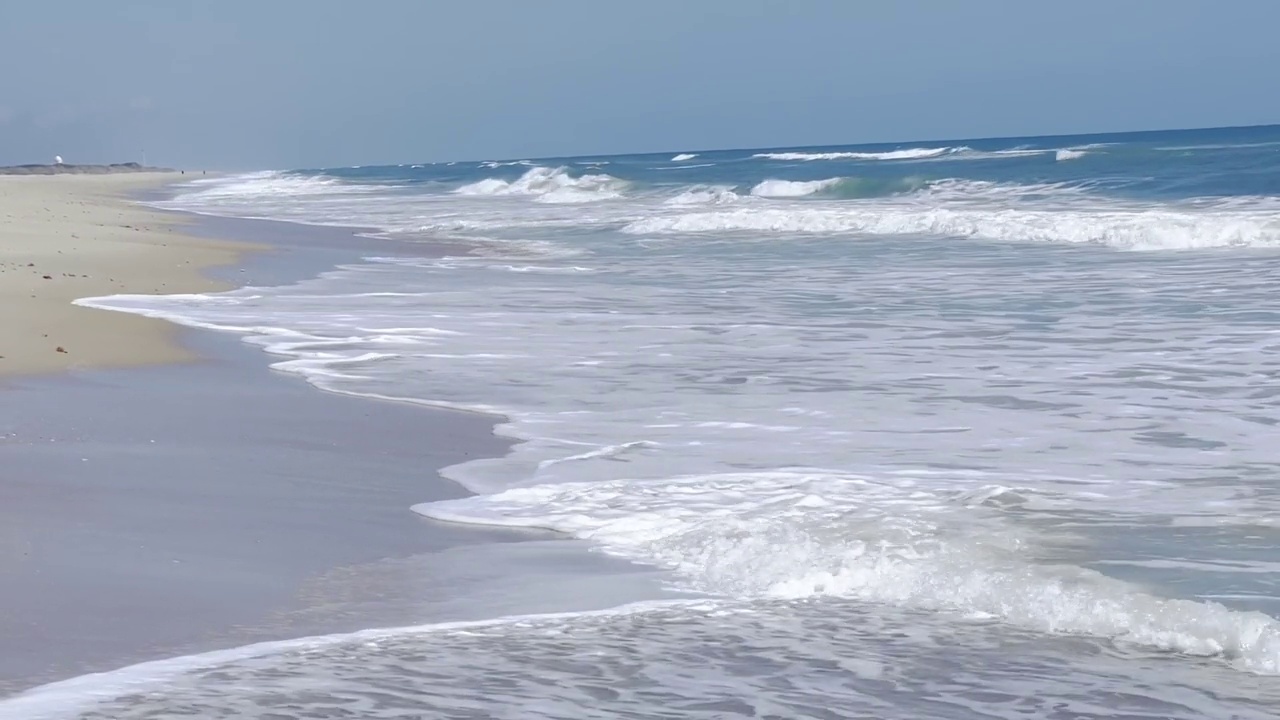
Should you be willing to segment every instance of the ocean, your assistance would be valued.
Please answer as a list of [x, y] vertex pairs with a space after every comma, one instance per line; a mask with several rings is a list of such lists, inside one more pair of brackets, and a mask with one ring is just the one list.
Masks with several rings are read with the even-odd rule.
[[645, 598], [611, 611], [396, 629], [183, 661], [148, 694], [98, 695], [82, 718], [161, 718], [180, 708], [202, 708], [206, 717], [873, 718], [1273, 718], [1280, 699], [1280, 127], [399, 165], [264, 172], [190, 182], [159, 206], [197, 213], [363, 228], [404, 248], [285, 287], [248, 287], [220, 294], [94, 298], [83, 303], [236, 334], [321, 390], [500, 414], [499, 433], [519, 441], [507, 457], [478, 459], [444, 471], [473, 496], [403, 508], [441, 521], [541, 529], [588, 541], [600, 553], [664, 571], [674, 599]]

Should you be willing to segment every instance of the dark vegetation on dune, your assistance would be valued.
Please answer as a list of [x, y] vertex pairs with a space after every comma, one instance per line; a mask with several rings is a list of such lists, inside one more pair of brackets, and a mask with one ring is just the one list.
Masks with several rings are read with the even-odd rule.
[[171, 169], [144, 166], [136, 162], [128, 162], [102, 165], [44, 164], [30, 164], [0, 167], [0, 175], [45, 175], [68, 174], [102, 174], [144, 172], [172, 172]]

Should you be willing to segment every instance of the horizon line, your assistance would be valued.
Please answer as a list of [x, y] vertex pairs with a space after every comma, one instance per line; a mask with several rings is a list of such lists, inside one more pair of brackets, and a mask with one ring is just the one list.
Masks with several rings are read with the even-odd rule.
[[1280, 128], [1280, 121], [1256, 124], [1160, 128], [1136, 130], [1116, 130], [1046, 134], [1024, 134], [1004, 136], [994, 135], [952, 138], [913, 139], [863, 142], [821, 143], [800, 145], [736, 146], [731, 147], [670, 149], [639, 152], [615, 152], [587, 153], [572, 155], [539, 155], [442, 160], [389, 163], [376, 162], [354, 165], [317, 166], [286, 169], [291, 170], [386, 167], [406, 165], [435, 165], [451, 163], [463, 163], [535, 161], [597, 157], [640, 156], [691, 153], [745, 152], [751, 150], [808, 150], [826, 148], [861, 147], [884, 145], [903, 145], [921, 143], [953, 143], [1069, 137], [1081, 137], [1151, 134], [1221, 130], [1250, 130], [1268, 128]]

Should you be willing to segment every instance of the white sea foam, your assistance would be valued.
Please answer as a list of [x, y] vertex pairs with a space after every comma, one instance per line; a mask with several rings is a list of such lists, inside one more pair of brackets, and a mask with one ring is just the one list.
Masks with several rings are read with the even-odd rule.
[[758, 153], [751, 156], [755, 158], [788, 161], [858, 160], [913, 160], [933, 158], [964, 151], [968, 149], [963, 147], [939, 147], [935, 148], [908, 148], [889, 151], [869, 152], [847, 151], [823, 152], [809, 152], [795, 151]]
[[[259, 196], [264, 207], [382, 219], [384, 225], [476, 235], [475, 257], [374, 259], [292, 287], [170, 297], [120, 296], [80, 303], [237, 332], [282, 360], [275, 365], [327, 390], [504, 414], [499, 433], [518, 441], [511, 454], [448, 468], [445, 475], [482, 495], [416, 509], [452, 521], [548, 528], [589, 540], [615, 555], [669, 569], [679, 586], [771, 618], [768, 632], [737, 619], [717, 635], [704, 624], [639, 623], [618, 634], [574, 635], [578, 655], [644, 646], [695, 669], [715, 665], [689, 638], [734, 636], [733, 648], [752, 646], [741, 662], [771, 667], [835, 633], [873, 625], [897, 611], [912, 617], [879, 637], [930, 638], [968, 668], [984, 655], [957, 640], [973, 622], [1001, 649], [1014, 632], [1048, 633], [1025, 644], [1037, 651], [1070, 635], [1093, 649], [1045, 661], [1064, 682], [1087, 676], [1093, 662], [1118, 662], [1109, 672], [1148, 667], [1115, 659], [1153, 649], [1226, 661], [1164, 664], [1161, 671], [1232, 667], [1259, 673], [1280, 673], [1272, 549], [1262, 539], [1280, 508], [1273, 491], [1275, 313], [1270, 312], [1274, 267], [1265, 253], [1226, 252], [1143, 256], [1005, 243], [1029, 241], [1141, 249], [1279, 245], [1280, 208], [1272, 197], [1154, 201], [1104, 195], [1099, 184], [1022, 184], [948, 180], [856, 189], [781, 178], [738, 185], [633, 185], [618, 201], [560, 207], [539, 200], [578, 178], [546, 167], [536, 174], [438, 197]], [[484, 648], [525, 646], [511, 681], [573, 682], [536, 662], [560, 646], [488, 636]], [[368, 665], [346, 657], [311, 657], [295, 671], [339, 675]], [[1037, 696], [1019, 667], [981, 687]], [[914, 647], [907, 654], [859, 657], [883, 673], [913, 658], [940, 656]], [[676, 707], [724, 678], [715, 674], [668, 696]], [[741, 697], [772, 698], [770, 685], [733, 687]], [[798, 626], [807, 612], [822, 616], [828, 632]], [[1060, 151], [1016, 148], [1001, 157], [1046, 156]], [[1231, 594], [1209, 567], [1232, 567]], [[1248, 598], [1222, 605], [1205, 598], [1227, 594]], [[773, 632], [786, 633], [793, 644], [779, 652]], [[1155, 707], [1150, 716], [1196, 716]], [[968, 150], [931, 159], [974, 157]], [[240, 208], [243, 195], [218, 200]]]
[[992, 160], [1053, 155], [1059, 160], [1076, 159], [1101, 145], [1088, 145], [1076, 147], [1056, 149], [1052, 148], [1018, 147], [999, 150], [979, 150], [966, 146], [923, 148], [911, 148], [879, 152], [856, 151], [802, 152], [795, 151], [758, 153], [752, 156], [761, 159], [804, 162], [845, 160], [860, 161], [912, 161], [955, 160]]
[[691, 160], [697, 158], [699, 155], [696, 153], [681, 153], [672, 157], [671, 160], [673, 162], [683, 162]]
[[681, 164], [655, 166], [644, 168], [649, 171], [660, 172], [674, 172], [687, 171], [696, 169], [714, 167], [716, 163], [679, 163]]
[[[1201, 201], [1155, 206], [1111, 201], [1076, 188], [1053, 186], [1016, 186], [966, 181], [938, 182], [913, 195], [817, 205], [757, 206], [656, 215], [626, 223], [622, 232], [643, 235], [730, 233], [765, 233], [939, 236], [1017, 242], [1093, 243], [1126, 250], [1177, 250], [1228, 247], [1280, 247], [1280, 208], [1272, 198]], [[833, 187], [832, 181], [798, 183], [770, 181], [765, 188], [775, 197], [797, 197]]]
[[687, 205], [726, 204], [735, 202], [742, 199], [731, 186], [719, 185], [696, 185], [683, 190], [679, 194], [665, 200], [664, 204], [678, 206]]
[[511, 195], [534, 196], [541, 202], [558, 203], [573, 203], [597, 201], [620, 197], [628, 183], [606, 174], [588, 174], [575, 177], [570, 175], [566, 168], [534, 167], [513, 182], [492, 177], [459, 187], [455, 192], [461, 195], [490, 196], [504, 196]]
[[596, 270], [587, 267], [575, 266], [547, 266], [525, 265], [520, 266], [510, 265], [494, 265], [490, 269], [499, 269], [511, 272], [526, 273], [546, 273], [550, 274], [573, 273], [585, 273], [596, 272]]
[[841, 183], [842, 178], [829, 178], [820, 180], [809, 181], [765, 180], [753, 187], [750, 194], [759, 197], [787, 198], [808, 196], [831, 188]]
[[679, 607], [653, 608], [637, 613], [530, 619], [518, 623], [468, 626], [396, 636], [361, 638], [213, 665], [170, 678], [164, 685], [97, 704], [78, 720], [165, 718], [197, 709], [206, 718], [348, 717], [377, 720], [412, 717], [536, 717], [552, 720], [649, 717], [657, 707], [689, 717], [831, 718], [834, 708], [844, 717], [1017, 719], [1061, 715], [1095, 718], [1111, 717], [1119, 703], [1132, 720], [1199, 720], [1206, 717], [1271, 720], [1277, 695], [1267, 682], [1241, 682], [1201, 663], [1198, 671], [1099, 649], [1090, 641], [1031, 639], [978, 621], [958, 621], [955, 632], [939, 637], [910, 611], [882, 609], [874, 613], [854, 602], [835, 603], [773, 603], [760, 609]]
[[1215, 603], [1157, 598], [1129, 585], [1080, 568], [1036, 563], [1035, 535], [1006, 526], [989, 512], [958, 507], [955, 498], [933, 493], [897, 477], [886, 483], [870, 477], [828, 472], [732, 473], [644, 482], [618, 481], [519, 488], [492, 495], [415, 506], [416, 511], [443, 520], [554, 529], [590, 540], [623, 557], [671, 568], [697, 590], [740, 598], [841, 596], [897, 606], [980, 614], [1038, 631], [1092, 635], [1183, 654], [1222, 657], [1249, 671], [1280, 674], [1280, 622], [1260, 613], [1233, 611]]
[[141, 663], [106, 672], [89, 674], [40, 686], [0, 701], [0, 720], [68, 720], [116, 698], [153, 691], [203, 669], [242, 664], [258, 658], [275, 656], [285, 660], [298, 654], [321, 652], [333, 646], [352, 645], [369, 647], [386, 640], [433, 634], [462, 634], [505, 625], [517, 630], [523, 628], [555, 627], [558, 623], [595, 618], [618, 617], [649, 612], [661, 608], [683, 607], [695, 609], [706, 604], [695, 601], [670, 601], [637, 603], [602, 611], [511, 616], [480, 621], [449, 622], [409, 627], [364, 630], [355, 632], [259, 643], [230, 649]]
[[[891, 183], [855, 178], [800, 181], [773, 179], [761, 181], [746, 195], [726, 185], [690, 185], [671, 194], [638, 188], [607, 174], [571, 175], [562, 168], [538, 167], [513, 180], [489, 178], [458, 188], [453, 195], [382, 194], [382, 187], [274, 173], [261, 174], [195, 186], [195, 191], [166, 206], [211, 213], [287, 219], [324, 224], [378, 224], [398, 232], [473, 236], [506, 230], [619, 225], [626, 234], [652, 235], [736, 233], [943, 236], [984, 240], [1098, 244], [1125, 250], [1160, 250], [1235, 247], [1272, 247], [1280, 245], [1280, 200], [1268, 197], [1211, 198], [1159, 203], [1121, 200], [1092, 192], [1086, 185], [994, 183], [960, 179]], [[589, 203], [594, 209], [589, 214], [578, 208]], [[463, 205], [460, 198], [474, 198], [473, 204]], [[529, 199], [546, 208], [535, 211]], [[786, 199], [805, 200], [788, 206]]]
[[970, 155], [976, 157], [981, 157], [985, 156], [994, 157], [1021, 157], [1041, 155], [1053, 152], [1051, 149], [1024, 147], [1017, 147], [1003, 150], [987, 151], [970, 151]]
[[1221, 218], [1168, 214], [1157, 216], [1141, 213], [1123, 215], [1092, 213], [1071, 214], [1005, 211], [996, 216], [980, 211], [932, 210], [915, 211], [904, 209], [858, 211], [750, 209], [650, 218], [629, 223], [622, 231], [633, 234], [770, 233], [892, 235], [967, 237], [996, 241], [1094, 243], [1127, 250], [1177, 250], [1228, 247], [1280, 247], [1280, 223], [1272, 217]]
[[247, 174], [226, 180], [220, 179], [207, 182], [196, 181], [190, 184], [199, 189], [184, 196], [184, 202], [197, 204], [241, 197], [269, 197], [290, 198], [329, 195], [366, 195], [378, 192], [386, 187], [343, 182], [335, 178], [302, 175], [270, 171]]

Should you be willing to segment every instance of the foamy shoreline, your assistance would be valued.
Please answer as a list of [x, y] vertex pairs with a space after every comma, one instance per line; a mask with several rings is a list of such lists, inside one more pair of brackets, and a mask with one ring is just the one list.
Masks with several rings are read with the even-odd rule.
[[[70, 678], [88, 685], [134, 663], [175, 659], [262, 643], [390, 627], [611, 607], [627, 601], [649, 574], [562, 541], [534, 542], [539, 534], [429, 523], [408, 509], [417, 502], [458, 497], [464, 490], [438, 477], [436, 468], [506, 453], [510, 442], [494, 436], [491, 416], [336, 395], [281, 376], [267, 367], [269, 358], [233, 334], [189, 330], [134, 315], [75, 307], [68, 307], [117, 328], [135, 321], [198, 363], [159, 363], [150, 357], [128, 368], [76, 365], [76, 373], [43, 372], [7, 378], [0, 414], [0, 588], [0, 718], [31, 718], [10, 694]], [[209, 287], [288, 284], [357, 260], [362, 254], [431, 253], [434, 248], [356, 236], [358, 230], [151, 210], [115, 197], [76, 196], [184, 232], [177, 247], [262, 247], [239, 265], [207, 266]], [[75, 178], [14, 178], [20, 183], [91, 180]], [[129, 184], [129, 194], [161, 185]]]
[[188, 237], [177, 230], [178, 218], [129, 202], [128, 194], [179, 181], [184, 176], [160, 172], [131, 172], [115, 174], [0, 177], [0, 214], [6, 225], [0, 248], [0, 376], [40, 374], [81, 368], [118, 367], [189, 360], [191, 355], [172, 341], [173, 327], [167, 323], [131, 315], [105, 312], [71, 304], [79, 298], [125, 293], [207, 292], [229, 287], [202, 274], [206, 268], [234, 263], [242, 253], [256, 248], [252, 245]]

